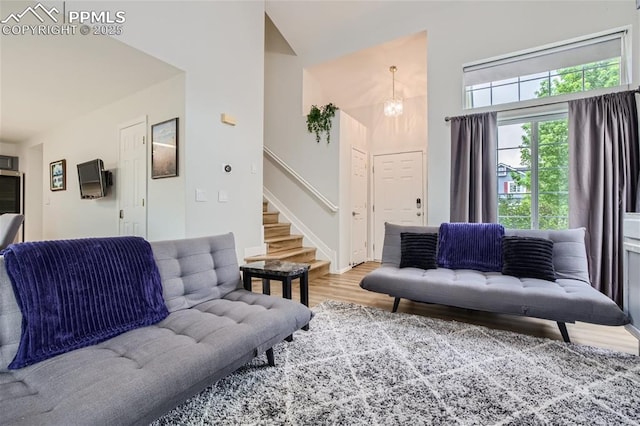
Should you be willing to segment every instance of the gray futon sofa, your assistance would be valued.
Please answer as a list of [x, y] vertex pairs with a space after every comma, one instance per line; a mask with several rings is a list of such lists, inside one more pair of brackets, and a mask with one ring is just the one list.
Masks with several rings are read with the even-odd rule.
[[4, 260], [0, 255], [0, 425], [108, 425], [147, 424], [190, 397], [264, 352], [273, 354], [270, 348], [310, 322], [312, 314], [308, 308], [294, 301], [250, 292], [242, 289], [233, 235], [227, 235], [151, 243], [154, 258], [160, 272], [163, 296], [170, 315], [158, 323], [129, 331], [98, 344], [74, 350], [17, 370], [8, 370], [7, 366], [14, 356], [20, 339], [21, 317], [5, 267]]
[[533, 317], [556, 321], [564, 340], [569, 342], [566, 324], [578, 321], [613, 326], [623, 325], [629, 322], [627, 315], [609, 298], [590, 286], [585, 244], [585, 232], [583, 228], [566, 230], [505, 230], [505, 236], [515, 236], [545, 238], [553, 241], [553, 262], [556, 278], [555, 282], [534, 278], [519, 278], [496, 272], [483, 272], [466, 269], [457, 270], [442, 268], [424, 270], [412, 267], [400, 268], [401, 254], [401, 233], [437, 233], [440, 228], [432, 226], [406, 226], [386, 223], [381, 267], [367, 274], [361, 281], [360, 286], [364, 289], [395, 297], [393, 311], [397, 310], [400, 299], [405, 298], [410, 300], [484, 311]]

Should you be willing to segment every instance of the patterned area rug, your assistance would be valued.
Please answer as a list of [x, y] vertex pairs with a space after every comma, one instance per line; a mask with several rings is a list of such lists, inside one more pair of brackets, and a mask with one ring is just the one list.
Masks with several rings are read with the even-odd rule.
[[264, 355], [196, 396], [158, 420], [154, 424], [213, 425], [307, 425], [330, 424], [365, 425], [452, 425], [456, 424], [549, 425], [580, 424], [640, 425], [640, 357], [586, 346], [575, 345], [467, 324], [399, 313], [394, 314], [371, 307], [328, 301], [314, 308], [315, 315], [308, 332], [295, 332], [293, 343], [284, 342], [274, 347], [277, 367], [267, 367]]

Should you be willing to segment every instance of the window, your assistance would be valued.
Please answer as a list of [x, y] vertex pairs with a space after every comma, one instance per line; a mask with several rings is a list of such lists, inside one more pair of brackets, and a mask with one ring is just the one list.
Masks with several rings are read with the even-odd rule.
[[475, 108], [547, 97], [570, 93], [575, 93], [617, 86], [628, 83], [624, 57], [626, 29], [561, 43], [465, 66], [463, 70], [464, 82], [465, 108]]
[[508, 193], [522, 193], [526, 192], [526, 191], [525, 187], [513, 181], [509, 182], [508, 183]]
[[[498, 128], [497, 172], [498, 176], [498, 221], [507, 228], [526, 229], [568, 229], [568, 125], [566, 113], [550, 115], [545, 115], [501, 121]], [[507, 175], [501, 176], [505, 169]]]

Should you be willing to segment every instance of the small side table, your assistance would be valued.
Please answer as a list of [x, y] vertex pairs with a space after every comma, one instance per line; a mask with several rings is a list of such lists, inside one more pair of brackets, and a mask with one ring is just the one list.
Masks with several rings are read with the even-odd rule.
[[[310, 267], [308, 264], [287, 262], [276, 260], [268, 260], [249, 263], [239, 267], [243, 274], [243, 282], [245, 290], [252, 291], [251, 278], [261, 278], [263, 286], [263, 294], [270, 294], [270, 280], [277, 280], [282, 281], [283, 291], [283, 298], [292, 299], [292, 279], [300, 278], [300, 302], [306, 306], [309, 304], [308, 273]], [[308, 325], [302, 328], [308, 331]]]

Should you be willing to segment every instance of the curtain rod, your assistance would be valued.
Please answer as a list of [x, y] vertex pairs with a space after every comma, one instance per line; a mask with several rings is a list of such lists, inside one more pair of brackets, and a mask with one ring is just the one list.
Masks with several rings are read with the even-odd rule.
[[[560, 104], [568, 102], [567, 99], [562, 101], [549, 102], [537, 105], [522, 106], [520, 107], [505, 108], [503, 109], [497, 108], [490, 111], [484, 111], [487, 112], [493, 112], [491, 111], [500, 112], [505, 112], [509, 111], [525, 109]], [[633, 90], [625, 90], [618, 92], [610, 92], [613, 93], [620, 93], [625, 91], [629, 91], [637, 93], [640, 93], [640, 85], [637, 89]], [[444, 118], [445, 122], [448, 122], [454, 117], [446, 116]]]

